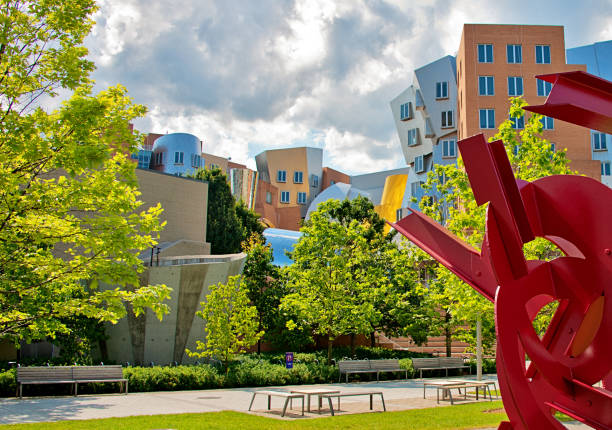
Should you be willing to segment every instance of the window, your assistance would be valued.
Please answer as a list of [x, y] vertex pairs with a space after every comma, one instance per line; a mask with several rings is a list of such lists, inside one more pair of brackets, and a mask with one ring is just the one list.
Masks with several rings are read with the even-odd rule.
[[541, 122], [544, 130], [550, 130], [554, 129], [554, 119], [550, 117], [544, 116], [541, 118]]
[[593, 146], [593, 150], [600, 151], [607, 150], [606, 134], [604, 133], [597, 132], [593, 132], [592, 136]]
[[454, 111], [451, 110], [447, 111], [442, 111], [441, 114], [441, 127], [444, 128], [453, 127], [454, 125], [453, 116], [453, 112]]
[[404, 121], [407, 120], [412, 119], [413, 115], [412, 114], [412, 103], [408, 102], [403, 104], [400, 107], [400, 120]]
[[270, 191], [266, 191], [266, 196], [265, 200], [267, 204], [271, 204], [272, 200], [272, 193]]
[[552, 83], [543, 80], [537, 79], [537, 95], [540, 96], [547, 96], [550, 94], [552, 87]]
[[511, 96], [519, 96], [523, 95], [523, 78], [521, 77], [508, 77], [508, 95]]
[[442, 82], [437, 82], [436, 85], [436, 99], [444, 99], [448, 98], [448, 83], [449, 82], [446, 81]]
[[218, 169], [219, 167], [220, 166], [214, 163], [210, 163], [210, 167], [211, 171], [213, 169]]
[[493, 61], [493, 45], [491, 44], [479, 44], [478, 47], [478, 62], [481, 63], [492, 63]]
[[511, 44], [507, 45], [507, 62], [511, 64], [516, 63], [522, 63], [522, 48], [520, 44], [518, 45], [514, 45]]
[[524, 129], [524, 116], [520, 117], [511, 117], [510, 115], [509, 119], [514, 122], [513, 123], [512, 128], [515, 129]]
[[411, 182], [411, 195], [412, 197], [416, 197], [419, 193], [421, 189], [421, 187], [423, 183], [422, 181]]
[[479, 111], [480, 129], [491, 129], [495, 128], [495, 109], [480, 109]]
[[334, 185], [336, 182], [337, 181], [331, 180], [330, 181], [330, 185]]
[[556, 152], [556, 144], [554, 143], [550, 143], [550, 146], [551, 150], [553, 153]]
[[442, 148], [443, 154], [441, 155], [445, 158], [457, 157], [456, 156], [456, 143], [455, 139], [452, 139], [448, 140], [443, 140], [442, 143]]
[[288, 191], [281, 191], [281, 195], [280, 202], [283, 203], [289, 203], [290, 197], [290, 192]]
[[601, 162], [601, 175], [604, 176], [609, 176], [611, 175], [610, 162]]
[[294, 174], [293, 182], [297, 184], [299, 184], [303, 183], [303, 172], [301, 171], [295, 171]]
[[192, 154], [191, 159], [191, 166], [194, 168], [199, 168], [201, 164], [201, 156], [197, 154]]
[[414, 128], [416, 129], [412, 129], [408, 130], [408, 138], [407, 145], [410, 146], [414, 146], [420, 144], [419, 140], [418, 129]]
[[305, 192], [298, 192], [297, 195], [297, 203], [300, 204], [306, 204], [307, 197]]
[[396, 222], [400, 221], [402, 218], [402, 209], [400, 208], [396, 210]]
[[512, 152], [514, 156], [518, 156], [520, 148], [519, 145], [514, 145], [512, 151]]
[[177, 164], [183, 164], [184, 156], [184, 152], [175, 152], [174, 155], [174, 163]]
[[[319, 185], [319, 178], [318, 176], [313, 174], [312, 176], [311, 174], [311, 186], [314, 187], [318, 187]], [[332, 181], [332, 184], [336, 182]]]
[[278, 170], [277, 173], [277, 182], [286, 182], [286, 171], [284, 170]]
[[479, 90], [479, 95], [485, 96], [494, 95], [494, 77], [492, 76], [479, 76], [478, 84]]
[[415, 156], [414, 165], [414, 169], [416, 173], [420, 173], [424, 171], [424, 163], [423, 156], [421, 155], [416, 157]]
[[541, 64], [549, 64], [551, 63], [550, 52], [550, 46], [548, 45], [536, 45], [535, 48], [536, 59], [536, 63]]

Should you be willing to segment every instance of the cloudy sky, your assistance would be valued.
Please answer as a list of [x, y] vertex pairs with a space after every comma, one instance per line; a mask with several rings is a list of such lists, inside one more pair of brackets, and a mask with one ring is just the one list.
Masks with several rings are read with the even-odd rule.
[[135, 125], [143, 132], [189, 132], [205, 142], [204, 151], [254, 166], [253, 156], [266, 149], [310, 145], [324, 148], [324, 164], [352, 174], [396, 168], [404, 164], [388, 102], [411, 84], [413, 70], [445, 55], [456, 55], [463, 23], [544, 24], [565, 26], [566, 48], [612, 39], [612, 0], [555, 1], [409, 0], [250, 0], [101, 0], [94, 30], [86, 42], [97, 68], [93, 76], [100, 89], [120, 83], [127, 87], [135, 102], [147, 105], [150, 113]]

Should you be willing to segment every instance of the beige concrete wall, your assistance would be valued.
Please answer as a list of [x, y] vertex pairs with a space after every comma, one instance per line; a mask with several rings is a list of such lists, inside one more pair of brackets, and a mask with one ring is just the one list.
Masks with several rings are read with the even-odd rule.
[[[537, 105], [545, 103], [546, 97], [538, 96], [536, 75], [586, 69], [585, 65], [565, 65], [565, 54], [564, 31], [563, 26], [492, 25], [464, 24], [457, 60], [458, 94], [458, 128], [459, 140], [482, 132], [487, 139], [496, 133], [497, 129], [480, 129], [479, 120], [479, 109], [495, 109], [495, 127], [508, 118], [509, 102], [507, 78], [511, 76], [523, 76], [524, 98], [530, 104]], [[600, 180], [599, 163], [591, 159], [590, 134], [588, 129], [554, 119], [554, 130], [543, 130], [543, 137], [556, 145], [556, 149], [567, 148], [567, 156], [572, 162], [571, 167], [595, 179]], [[494, 76], [494, 96], [480, 96], [478, 92], [478, 76]], [[522, 64], [507, 64], [506, 45], [519, 43], [522, 47]], [[477, 44], [493, 44], [493, 63], [478, 63]], [[535, 45], [550, 45], [551, 64], [535, 64]]]
[[160, 218], [167, 223], [160, 235], [160, 242], [172, 242], [184, 239], [199, 242], [206, 242], [206, 230], [208, 191], [208, 183], [171, 175], [162, 174], [149, 170], [137, 169], [136, 174], [138, 178], [141, 195], [140, 199], [145, 203], [140, 209], [151, 207], [161, 202], [164, 211]]
[[203, 160], [201, 166], [207, 169], [212, 169], [214, 165], [219, 168], [227, 174], [229, 174], [228, 165], [228, 159], [210, 154], [206, 153], [202, 153], [201, 156]]
[[[109, 358], [117, 362], [147, 365], [151, 362], [164, 365], [174, 362], [191, 363], [197, 361], [184, 354], [185, 347], [195, 351], [197, 340], [204, 340], [204, 332], [205, 322], [194, 314], [201, 309], [200, 303], [205, 300], [211, 285], [227, 281], [228, 277], [241, 273], [245, 257], [244, 253], [219, 257], [207, 257], [214, 262], [150, 267], [142, 276], [142, 282], [152, 284], [164, 284], [172, 288], [171, 298], [167, 303], [171, 310], [160, 322], [152, 312], [147, 311], [145, 316], [137, 319], [132, 315], [122, 319], [115, 325], [107, 324], [106, 332], [109, 337], [107, 344]], [[168, 263], [169, 259], [164, 259], [164, 263]]]

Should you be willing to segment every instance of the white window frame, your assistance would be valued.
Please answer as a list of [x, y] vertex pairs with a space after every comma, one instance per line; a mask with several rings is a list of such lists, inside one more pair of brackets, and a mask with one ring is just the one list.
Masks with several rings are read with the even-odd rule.
[[419, 192], [422, 188], [423, 181], [416, 181], [411, 183], [411, 197], [416, 197]]
[[552, 117], [544, 116], [541, 119], [541, 123], [543, 127], [543, 130], [554, 130], [554, 120]]
[[419, 145], [420, 144], [419, 133], [419, 129], [417, 128], [412, 128], [414, 129], [409, 129], [407, 133], [407, 146], [411, 146], [410, 147]]
[[[494, 60], [493, 55], [493, 44], [478, 44], [477, 47], [477, 62], [480, 63], [493, 63]], [[483, 61], [481, 61], [480, 52], [482, 46], [483, 54]], [[487, 56], [488, 47], [490, 47], [490, 59], [488, 55]]]
[[442, 157], [445, 158], [455, 158], [456, 156], [456, 140], [454, 139], [446, 139], [441, 141], [442, 147]]
[[277, 182], [282, 183], [286, 183], [286, 175], [287, 171], [285, 170], [277, 170]]
[[400, 105], [400, 120], [405, 121], [413, 118], [412, 111], [412, 104], [411, 102], [407, 102]]
[[491, 96], [495, 95], [495, 84], [493, 76], [478, 76], [478, 96]]
[[441, 82], [436, 82], [436, 99], [447, 99], [448, 97], [448, 81], [439, 81]]
[[[508, 95], [511, 96], [515, 96], [513, 97], [524, 95], [524, 85], [523, 78], [520, 76], [508, 76]], [[520, 94], [517, 90], [517, 82], [520, 82]], [[514, 89], [514, 91], [511, 91], [511, 82]]]
[[402, 208], [400, 208], [396, 210], [396, 222], [400, 221], [402, 218], [403, 213]]
[[180, 165], [184, 164], [184, 152], [180, 151], [175, 151], [174, 156], [174, 164], [176, 165]]
[[452, 110], [448, 110], [446, 111], [442, 111], [441, 114], [441, 127], [444, 128], [450, 128], [454, 127], [454, 111]]
[[284, 204], [290, 203], [290, 192], [288, 191], [281, 191], [280, 199], [280, 203], [286, 203]]
[[547, 97], [550, 93], [552, 89], [552, 83], [539, 79], [537, 79], [537, 95], [543, 97]]
[[[507, 63], [510, 64], [521, 64], [522, 62], [522, 45], [520, 44], [507, 44]], [[512, 51], [512, 59], [510, 58], [510, 54]], [[517, 62], [517, 52], [519, 57]]]
[[316, 188], [319, 187], [319, 176], [315, 174], [312, 174], [311, 177], [311, 186]]
[[601, 164], [601, 176], [611, 176], [611, 165], [610, 161], [602, 161]]
[[596, 131], [592, 133], [592, 145], [593, 151], [607, 151], [607, 141], [606, 134], [601, 132]]
[[266, 195], [265, 200], [267, 204], [271, 204], [272, 202], [272, 193], [270, 191], [266, 191]]
[[[551, 64], [551, 58], [550, 45], [535, 45], [535, 60], [536, 64]], [[548, 61], [546, 61], [546, 51], [548, 54]], [[542, 51], [539, 54], [538, 51]]]
[[[483, 109], [479, 109], [479, 127], [482, 129], [494, 129], [495, 127], [495, 109], [487, 108]], [[482, 122], [483, 114], [486, 115], [485, 121], [486, 123], [486, 127], [482, 127], [483, 120]], [[493, 115], [493, 123], [491, 124], [490, 120], [491, 118], [489, 114], [492, 113]]]
[[297, 195], [297, 203], [300, 204], [306, 204], [307, 200], [307, 193], [303, 192], [298, 192]]
[[423, 155], [420, 155], [415, 157], [414, 162], [414, 167], [415, 173], [421, 173], [425, 171], [425, 167], [424, 164], [425, 164]]
[[303, 182], [303, 172], [301, 171], [295, 171], [294, 174], [293, 182], [296, 184], [302, 184]]

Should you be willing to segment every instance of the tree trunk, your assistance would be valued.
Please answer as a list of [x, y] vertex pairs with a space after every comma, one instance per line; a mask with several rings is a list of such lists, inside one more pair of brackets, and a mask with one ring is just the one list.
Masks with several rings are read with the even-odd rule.
[[355, 356], [355, 351], [356, 345], [355, 347], [356, 335], [353, 333], [351, 333], [350, 336], [350, 343], [351, 357]]
[[445, 331], [445, 337], [446, 355], [447, 357], [451, 357], [452, 353], [451, 344], [452, 346], [452, 341], [450, 325], [450, 318], [451, 320], [450, 314], [446, 313], [445, 316], [445, 322], [446, 320], [445, 328], [444, 333]]
[[330, 365], [332, 364], [332, 348], [334, 339], [332, 338], [330, 333], [328, 333], [328, 349], [327, 364]]
[[257, 353], [258, 355], [261, 354], [261, 339], [258, 339], [257, 344]]
[[477, 317], [476, 328], [476, 353], [477, 375], [477, 379], [478, 381], [482, 380], [482, 366], [483, 362], [482, 339], [482, 323], [481, 316], [479, 313]]
[[370, 340], [371, 346], [373, 349], [376, 345], [375, 333], [373, 330], [370, 334]]

